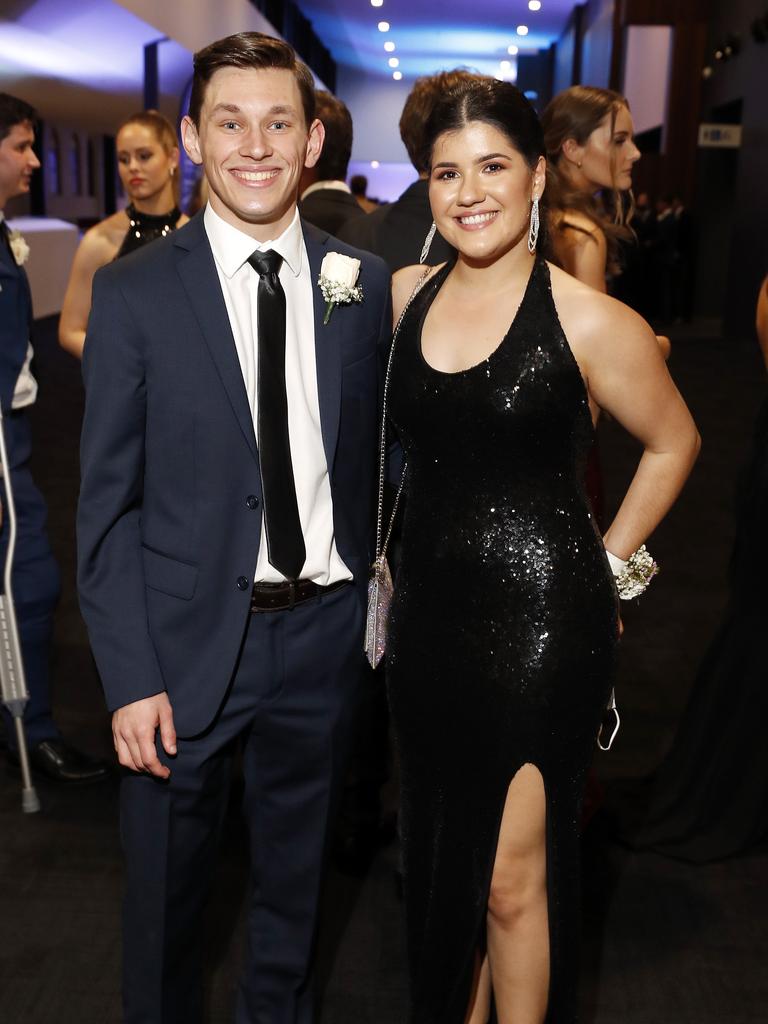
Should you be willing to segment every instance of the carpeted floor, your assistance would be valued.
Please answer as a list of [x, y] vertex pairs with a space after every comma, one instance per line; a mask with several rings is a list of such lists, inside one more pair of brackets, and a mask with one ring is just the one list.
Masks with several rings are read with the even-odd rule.
[[[763, 1024], [768, 1018], [768, 934], [768, 851], [757, 851], [727, 863], [694, 868], [651, 854], [631, 853], [611, 842], [605, 813], [594, 820], [585, 839], [585, 953], [582, 1020], [587, 1024]], [[698, 664], [725, 601], [725, 571], [732, 534], [732, 485], [748, 448], [752, 424], [766, 383], [754, 343], [700, 337], [690, 330], [675, 346], [671, 368], [699, 423], [704, 440], [703, 454], [682, 500], [653, 540], [652, 548], [664, 571], [645, 600], [627, 610], [618, 695], [624, 723], [613, 752], [597, 756], [597, 771], [608, 787], [608, 807], [622, 801], [627, 785], [652, 771], [670, 742]], [[121, 868], [117, 836], [116, 783], [68, 792], [41, 785], [42, 813], [26, 817], [20, 811], [17, 779], [0, 768], [0, 1021], [7, 1024], [116, 1024], [120, 1019], [119, 981]], [[74, 509], [77, 487], [77, 437], [83, 398], [77, 365], [55, 346], [55, 320], [37, 324], [36, 344], [41, 392], [35, 415], [35, 474], [49, 502], [51, 537], [63, 571], [65, 589], [56, 630], [56, 714], [64, 733], [83, 749], [106, 756], [110, 750], [109, 728], [74, 594]], [[318, 969], [323, 1024], [399, 1024], [404, 1020], [406, 992], [401, 911], [394, 879], [396, 849], [384, 848], [362, 881], [330, 872]], [[240, 947], [246, 878], [244, 835], [233, 800], [207, 925], [208, 963], [209, 1024], [230, 1021]], [[632, 472], [637, 447], [610, 422], [600, 432], [610, 508]]]

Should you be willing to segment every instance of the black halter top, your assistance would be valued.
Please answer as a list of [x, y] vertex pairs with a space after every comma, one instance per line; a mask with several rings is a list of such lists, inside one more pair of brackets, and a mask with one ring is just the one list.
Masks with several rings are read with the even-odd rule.
[[114, 259], [118, 259], [159, 238], [164, 237], [176, 228], [181, 212], [179, 208], [175, 206], [170, 212], [160, 215], [152, 215], [138, 211], [132, 203], [127, 206], [126, 211], [130, 225], [118, 252]]

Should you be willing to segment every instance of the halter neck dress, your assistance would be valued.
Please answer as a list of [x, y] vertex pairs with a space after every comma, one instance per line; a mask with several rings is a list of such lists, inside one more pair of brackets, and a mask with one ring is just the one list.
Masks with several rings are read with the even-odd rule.
[[155, 240], [164, 237], [176, 228], [181, 215], [181, 210], [176, 206], [166, 214], [158, 215], [147, 214], [137, 210], [132, 203], [127, 206], [125, 211], [129, 221], [129, 228], [114, 259], [119, 259]]
[[551, 961], [548, 1022], [570, 1024], [576, 1020], [579, 920], [579, 807], [604, 708], [611, 692], [617, 636], [617, 594], [584, 489], [584, 465], [594, 436], [585, 386], [557, 316], [546, 262], [537, 259], [515, 319], [498, 347], [483, 362], [457, 373], [440, 372], [422, 355], [421, 334], [429, 309], [451, 269], [449, 263], [430, 277], [406, 310], [393, 355], [388, 400], [390, 420], [403, 446], [407, 465], [403, 497], [402, 543], [387, 656], [387, 683], [401, 774], [403, 847], [411, 997], [410, 1024], [464, 1024], [477, 950], [483, 950], [489, 887], [508, 787], [522, 765], [533, 764], [541, 773], [546, 794], [547, 878]]

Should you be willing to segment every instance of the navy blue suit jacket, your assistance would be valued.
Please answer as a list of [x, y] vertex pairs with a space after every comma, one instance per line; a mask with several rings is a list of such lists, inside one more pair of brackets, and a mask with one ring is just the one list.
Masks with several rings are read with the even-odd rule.
[[0, 236], [0, 401], [4, 411], [9, 410], [18, 378], [26, 356], [32, 318], [32, 306], [30, 290], [26, 274], [22, 267], [18, 266]]
[[[171, 236], [100, 270], [96, 276], [83, 362], [86, 402], [81, 451], [82, 484], [78, 514], [78, 571], [81, 605], [110, 710], [167, 689], [179, 735], [196, 735], [211, 723], [232, 675], [249, 613], [250, 591], [261, 534], [261, 500], [255, 510], [249, 496], [261, 497], [258, 449], [238, 356], [201, 214]], [[369, 562], [377, 454], [377, 428], [381, 354], [392, 336], [389, 273], [384, 263], [302, 223], [315, 295], [315, 341], [322, 436], [330, 475], [337, 550], [353, 574], [363, 601]], [[325, 305], [317, 281], [323, 256], [332, 250], [361, 258], [362, 303], [336, 307], [328, 325], [322, 324]]]

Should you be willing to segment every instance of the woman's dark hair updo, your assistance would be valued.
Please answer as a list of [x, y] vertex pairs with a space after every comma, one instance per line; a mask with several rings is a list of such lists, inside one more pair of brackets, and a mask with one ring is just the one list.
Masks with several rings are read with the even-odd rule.
[[541, 156], [546, 154], [543, 131], [535, 110], [520, 90], [510, 83], [479, 75], [460, 82], [444, 94], [435, 104], [425, 126], [424, 138], [425, 154], [424, 166], [431, 167], [433, 148], [438, 137], [444, 133], [460, 130], [472, 122], [482, 122], [491, 125], [507, 137], [512, 145], [524, 158], [532, 171]]

